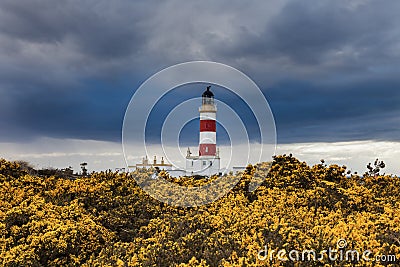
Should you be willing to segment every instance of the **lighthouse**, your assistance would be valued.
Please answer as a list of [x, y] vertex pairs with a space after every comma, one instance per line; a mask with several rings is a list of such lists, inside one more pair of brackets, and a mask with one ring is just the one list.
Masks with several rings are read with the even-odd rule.
[[211, 86], [207, 86], [206, 90], [202, 95], [202, 102], [199, 109], [200, 117], [198, 156], [192, 154], [189, 148], [188, 148], [186, 160], [186, 175], [198, 175], [205, 176], [218, 175], [220, 171], [220, 160], [216, 140], [216, 118], [217, 108], [214, 102], [214, 94], [210, 91]]
[[201, 176], [210, 177], [214, 175], [222, 175], [220, 167], [220, 160], [219, 151], [217, 147], [217, 122], [216, 124], [217, 107], [214, 101], [214, 94], [210, 91], [211, 86], [207, 86], [201, 97], [201, 105], [199, 108], [199, 137], [198, 154], [196, 156], [188, 147], [186, 159], [185, 169], [174, 168], [172, 164], [165, 164], [163, 156], [160, 164], [157, 163], [156, 157], [154, 157], [154, 161], [151, 165], [146, 155], [143, 159], [142, 163], [137, 164], [134, 166], [129, 166], [130, 169], [139, 169], [143, 168], [147, 169], [152, 168], [158, 168], [167, 171], [172, 177], [191, 176]]

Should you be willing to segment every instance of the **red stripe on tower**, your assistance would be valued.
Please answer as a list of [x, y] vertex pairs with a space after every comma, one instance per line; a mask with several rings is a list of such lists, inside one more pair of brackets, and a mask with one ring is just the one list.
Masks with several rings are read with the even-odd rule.
[[214, 120], [200, 120], [200, 132], [216, 132], [216, 121]]
[[199, 155], [202, 156], [216, 156], [216, 144], [200, 144], [199, 147]]

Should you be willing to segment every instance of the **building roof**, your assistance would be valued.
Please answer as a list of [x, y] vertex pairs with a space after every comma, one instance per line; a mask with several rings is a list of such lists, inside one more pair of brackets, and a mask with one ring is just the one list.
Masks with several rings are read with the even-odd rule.
[[207, 90], [202, 94], [202, 97], [213, 98], [214, 96], [214, 94], [210, 91], [210, 87], [212, 86], [207, 86]]

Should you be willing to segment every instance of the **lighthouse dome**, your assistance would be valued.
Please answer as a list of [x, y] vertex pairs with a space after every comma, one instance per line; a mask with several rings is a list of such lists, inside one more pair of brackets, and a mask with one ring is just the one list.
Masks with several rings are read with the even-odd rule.
[[210, 91], [210, 87], [212, 86], [207, 86], [207, 90], [202, 94], [202, 97], [213, 98], [214, 96], [214, 94]]

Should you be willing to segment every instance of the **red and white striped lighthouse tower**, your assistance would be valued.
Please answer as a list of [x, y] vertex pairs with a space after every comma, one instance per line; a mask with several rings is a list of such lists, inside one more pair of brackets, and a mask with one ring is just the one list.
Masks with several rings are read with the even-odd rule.
[[210, 86], [208, 86], [206, 91], [202, 95], [202, 105], [199, 109], [200, 115], [200, 128], [199, 151], [199, 157], [213, 157], [217, 156], [216, 141], [216, 114], [217, 110], [216, 106], [214, 102], [214, 94], [210, 90]]
[[200, 128], [199, 151], [199, 155], [192, 155], [189, 148], [188, 149], [186, 159], [186, 175], [198, 175], [210, 177], [213, 175], [220, 175], [220, 160], [219, 153], [216, 146], [216, 115], [217, 109], [214, 100], [214, 94], [210, 90], [210, 86], [208, 86], [206, 91], [202, 95], [202, 104], [199, 109], [200, 115]]

